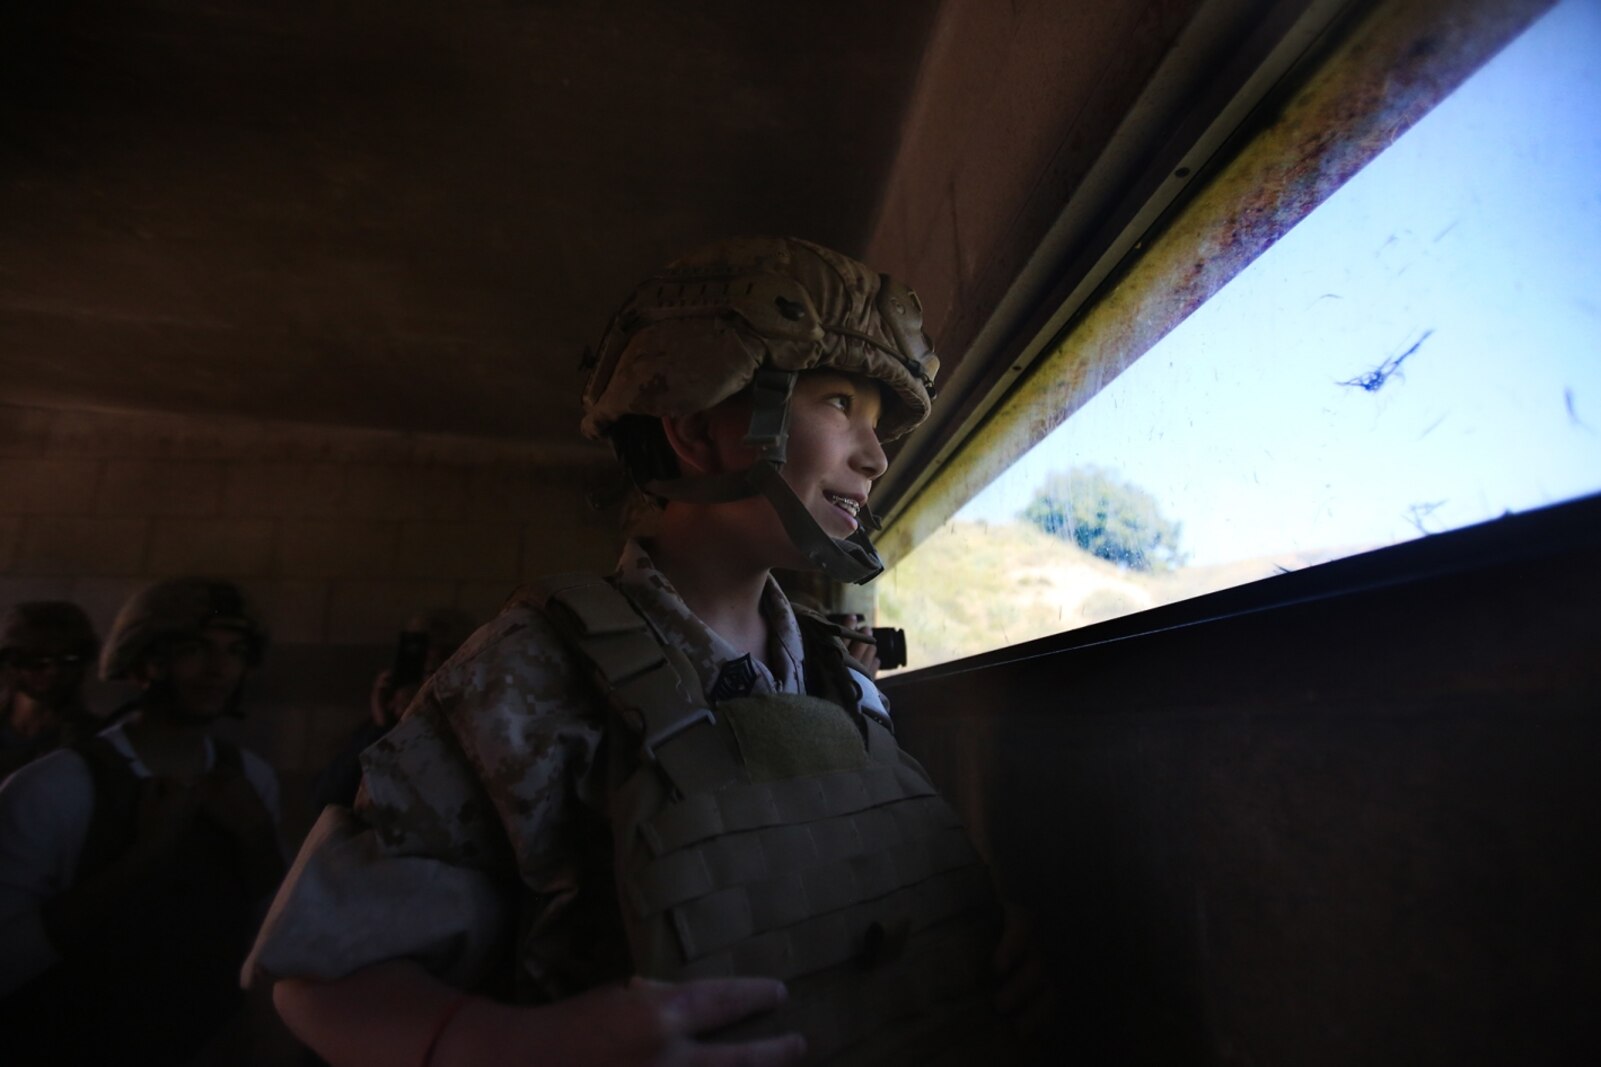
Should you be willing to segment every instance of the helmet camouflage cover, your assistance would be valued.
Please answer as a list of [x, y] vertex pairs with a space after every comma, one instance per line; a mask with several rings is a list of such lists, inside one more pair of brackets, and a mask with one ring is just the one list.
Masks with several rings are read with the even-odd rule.
[[583, 433], [601, 439], [622, 415], [675, 416], [706, 410], [748, 386], [763, 367], [789, 372], [826, 368], [872, 377], [887, 386], [880, 430], [885, 441], [910, 431], [928, 415], [939, 360], [922, 326], [922, 308], [912, 290], [850, 258], [809, 242], [793, 238], [743, 237], [712, 244], [679, 259], [638, 286], [610, 324], [598, 350], [584, 394]]
[[793, 543], [820, 569], [838, 581], [867, 582], [884, 568], [864, 528], [877, 529], [872, 512], [863, 506], [858, 527], [848, 538], [836, 539], [825, 532], [778, 473], [786, 458], [790, 394], [799, 371], [826, 369], [866, 376], [884, 385], [878, 432], [887, 441], [910, 431], [929, 414], [939, 360], [922, 325], [922, 307], [910, 288], [837, 252], [794, 238], [744, 237], [709, 245], [673, 263], [638, 286], [612, 321], [593, 360], [584, 394], [583, 433], [593, 438], [612, 437], [628, 467], [623, 438], [611, 431], [625, 417], [673, 417], [704, 411], [749, 387], [753, 407], [746, 443], [760, 448], [761, 459], [745, 470], [712, 475], [645, 477], [630, 469], [641, 489], [654, 499], [724, 501], [759, 494], [769, 498]]
[[239, 587], [227, 580], [188, 577], [159, 581], [137, 592], [121, 608], [106, 639], [100, 662], [101, 677], [107, 681], [122, 678], [163, 641], [192, 637], [211, 625], [236, 629], [250, 638], [252, 663], [258, 658], [267, 638], [266, 627]]

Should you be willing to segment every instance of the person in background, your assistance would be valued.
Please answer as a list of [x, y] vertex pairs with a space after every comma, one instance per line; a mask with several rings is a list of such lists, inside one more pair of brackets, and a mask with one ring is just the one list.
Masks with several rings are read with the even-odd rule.
[[265, 628], [238, 588], [224, 581], [186, 577], [157, 583], [132, 596], [117, 616], [100, 659], [105, 680], [131, 679], [140, 689], [134, 710], [124, 721], [25, 766], [0, 785], [0, 1032], [7, 1064], [187, 1063], [237, 1012], [242, 1002], [236, 975], [267, 900], [283, 874], [282, 850], [277, 836], [278, 787], [273, 772], [260, 758], [213, 736], [214, 726], [239, 708], [243, 684], [266, 644]]
[[358, 725], [317, 779], [312, 796], [316, 812], [329, 805], [353, 806], [361, 778], [360, 754], [390, 731], [425, 682], [456, 651], [474, 629], [474, 623], [465, 613], [449, 608], [436, 608], [413, 617], [400, 636], [395, 663], [376, 674], [369, 696], [368, 718]]
[[81, 696], [86, 671], [98, 653], [99, 643], [90, 620], [78, 605], [65, 601], [35, 601], [15, 604], [0, 622], [0, 781], [19, 767], [63, 745], [71, 745], [92, 734], [102, 726], [88, 710]]

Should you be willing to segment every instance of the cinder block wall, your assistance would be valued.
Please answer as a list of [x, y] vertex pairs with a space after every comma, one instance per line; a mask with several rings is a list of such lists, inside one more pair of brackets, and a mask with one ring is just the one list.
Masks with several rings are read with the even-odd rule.
[[[185, 573], [216, 574], [239, 581], [261, 606], [274, 634], [269, 654], [250, 689], [247, 718], [229, 727], [239, 740], [275, 763], [283, 782], [286, 829], [293, 841], [309, 824], [309, 785], [340, 741], [363, 717], [371, 676], [389, 661], [396, 633], [414, 611], [451, 605], [485, 621], [521, 581], [560, 569], [610, 570], [619, 544], [616, 516], [592, 510], [587, 493], [611, 467], [606, 452], [578, 446], [559, 451], [469, 439], [170, 415], [87, 412], [0, 404], [0, 606], [28, 599], [65, 598], [81, 603], [104, 635], [123, 599], [148, 580]], [[108, 711], [129, 694], [124, 688], [96, 683], [89, 694], [97, 711]]]

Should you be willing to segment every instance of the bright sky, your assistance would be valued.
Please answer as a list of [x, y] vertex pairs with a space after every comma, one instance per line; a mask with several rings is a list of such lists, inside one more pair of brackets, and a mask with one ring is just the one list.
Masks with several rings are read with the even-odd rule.
[[[1197, 565], [1289, 551], [1389, 543], [1522, 510], [1601, 490], [1601, 2], [1564, 0], [1159, 344], [958, 513], [958, 519], [1012, 520], [1049, 471], [1083, 464], [1109, 468], [1155, 495], [1167, 516], [1182, 522], [1182, 546]], [[1376, 392], [1342, 386], [1420, 343]]]

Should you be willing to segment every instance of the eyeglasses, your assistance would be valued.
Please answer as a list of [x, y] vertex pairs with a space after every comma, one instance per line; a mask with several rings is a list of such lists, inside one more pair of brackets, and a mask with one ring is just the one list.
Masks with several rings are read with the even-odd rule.
[[85, 662], [86, 657], [77, 653], [57, 654], [47, 654], [23, 652], [16, 652], [5, 658], [18, 669], [30, 672], [43, 671], [57, 666], [65, 670], [80, 668]]

